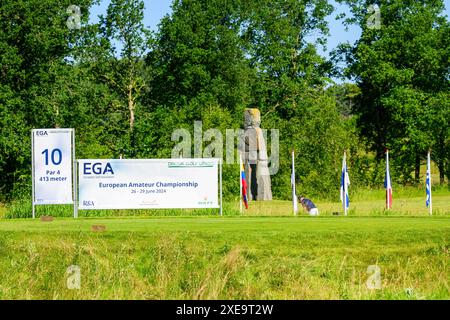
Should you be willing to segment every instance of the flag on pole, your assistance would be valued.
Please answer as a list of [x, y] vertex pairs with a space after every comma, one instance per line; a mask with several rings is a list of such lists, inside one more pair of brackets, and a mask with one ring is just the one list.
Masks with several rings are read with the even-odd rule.
[[242, 207], [243, 203], [242, 196], [242, 180], [241, 175], [242, 175], [241, 171], [242, 161], [241, 155], [239, 152], [239, 187], [240, 185], [239, 194], [240, 195], [239, 202], [240, 212], [242, 215]]
[[241, 188], [241, 192], [242, 200], [244, 204], [246, 209], [248, 209], [247, 189], [246, 177], [244, 168], [241, 157], [240, 160], [240, 170]]
[[346, 153], [344, 152], [341, 177], [340, 194], [340, 199], [343, 205], [345, 215], [347, 215], [347, 211], [349, 207], [349, 202], [350, 204], [349, 197], [348, 186], [350, 185], [350, 181], [347, 168], [346, 161]]
[[386, 207], [387, 209], [391, 209], [392, 207], [392, 188], [390, 175], [389, 162], [389, 152], [390, 151], [386, 150], [386, 170], [385, 175], [384, 186], [386, 190]]
[[428, 151], [427, 158], [427, 163], [426, 182], [426, 207], [430, 209], [430, 215], [432, 215], [432, 200], [431, 181], [431, 160], [430, 151]]
[[295, 174], [295, 158], [294, 151], [292, 151], [292, 167], [291, 182], [292, 192], [293, 210], [295, 215], [297, 215], [298, 211], [298, 201], [296, 193]]

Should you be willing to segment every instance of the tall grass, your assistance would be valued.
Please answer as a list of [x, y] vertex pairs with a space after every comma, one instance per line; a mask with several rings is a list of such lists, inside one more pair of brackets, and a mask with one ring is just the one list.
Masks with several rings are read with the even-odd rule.
[[[404, 218], [400, 219], [370, 218], [341, 219], [337, 218], [312, 219], [308, 218], [236, 218], [222, 219], [200, 217], [192, 218], [167, 218], [153, 219], [57, 219], [50, 223], [22, 220], [3, 221], [0, 225], [0, 269], [15, 271], [0, 273], [0, 299], [450, 299], [449, 266], [448, 218]], [[368, 265], [378, 265], [381, 270], [382, 289], [372, 291], [366, 287]], [[72, 264], [81, 268], [81, 289], [68, 290], [66, 269]], [[89, 227], [92, 223], [105, 223], [108, 231], [101, 233], [91, 233]]]
[[[384, 200], [386, 192], [385, 189], [359, 189], [353, 192], [350, 187], [352, 201], [361, 201], [380, 200]], [[408, 186], [398, 186], [394, 185], [393, 188], [394, 199], [397, 198], [408, 198], [425, 197], [426, 191], [425, 186], [420, 187]], [[450, 185], [433, 185], [432, 190], [433, 195], [440, 196], [450, 195]], [[339, 195], [337, 192], [337, 198]]]
[[[144, 209], [134, 210], [130, 209], [124, 210], [78, 210], [78, 217], [106, 217], [110, 216], [114, 217], [129, 216], [215, 216], [219, 215], [219, 209], [213, 209], [210, 208], [206, 209]], [[20, 200], [16, 200], [8, 204], [0, 217], [9, 219], [22, 218], [32, 218], [32, 205], [30, 199], [22, 199]], [[45, 215], [50, 215], [56, 217], [73, 217], [73, 205], [39, 205], [35, 207], [36, 218]], [[239, 211], [235, 209], [233, 205], [224, 201], [223, 210], [229, 216], [238, 215]]]

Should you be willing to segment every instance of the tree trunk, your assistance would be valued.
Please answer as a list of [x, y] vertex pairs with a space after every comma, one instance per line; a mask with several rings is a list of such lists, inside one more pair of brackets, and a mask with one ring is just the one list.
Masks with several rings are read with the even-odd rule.
[[53, 106], [54, 106], [55, 118], [55, 128], [60, 128], [59, 118], [59, 114], [60, 114], [58, 105], [55, 102]]
[[420, 155], [418, 154], [416, 154], [415, 165], [415, 180], [418, 181], [420, 180]]
[[128, 105], [130, 116], [130, 130], [133, 131], [135, 119], [135, 104], [132, 92], [133, 87], [131, 83], [128, 87]]
[[440, 180], [440, 184], [443, 185], [445, 181], [445, 168], [444, 163], [438, 163], [439, 175]]

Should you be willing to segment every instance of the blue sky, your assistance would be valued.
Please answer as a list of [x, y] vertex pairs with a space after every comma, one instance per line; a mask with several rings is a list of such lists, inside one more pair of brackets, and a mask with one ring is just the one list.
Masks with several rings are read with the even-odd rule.
[[[354, 43], [359, 38], [360, 34], [360, 29], [355, 26], [350, 27], [347, 32], [340, 21], [335, 20], [336, 13], [346, 12], [348, 8], [337, 4], [332, 0], [332, 3], [336, 9], [332, 15], [328, 17], [329, 26], [331, 35], [328, 39], [327, 48], [327, 52], [320, 52], [327, 57], [328, 53], [332, 51], [339, 43], [346, 42]], [[160, 19], [171, 12], [170, 6], [172, 1], [170, 0], [146, 0], [145, 3], [144, 24], [151, 29], [156, 31]], [[90, 16], [91, 23], [98, 21], [97, 15], [101, 14], [105, 14], [107, 7], [111, 0], [102, 0], [100, 5], [95, 6], [91, 9]], [[450, 17], [450, 0], [445, 0], [446, 12], [447, 16]]]

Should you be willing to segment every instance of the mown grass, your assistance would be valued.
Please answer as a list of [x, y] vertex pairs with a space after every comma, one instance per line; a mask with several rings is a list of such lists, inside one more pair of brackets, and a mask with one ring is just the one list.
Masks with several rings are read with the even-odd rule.
[[[56, 219], [52, 222], [26, 219], [0, 221], [0, 269], [0, 299], [449, 299], [450, 217], [432, 217], [243, 217], [153, 217]], [[365, 283], [369, 276], [366, 272], [369, 265], [377, 265], [381, 268], [382, 290], [369, 290]], [[81, 267], [81, 289], [68, 290], [66, 268], [72, 264]], [[107, 231], [99, 233], [90, 231], [93, 224], [105, 224]]]

